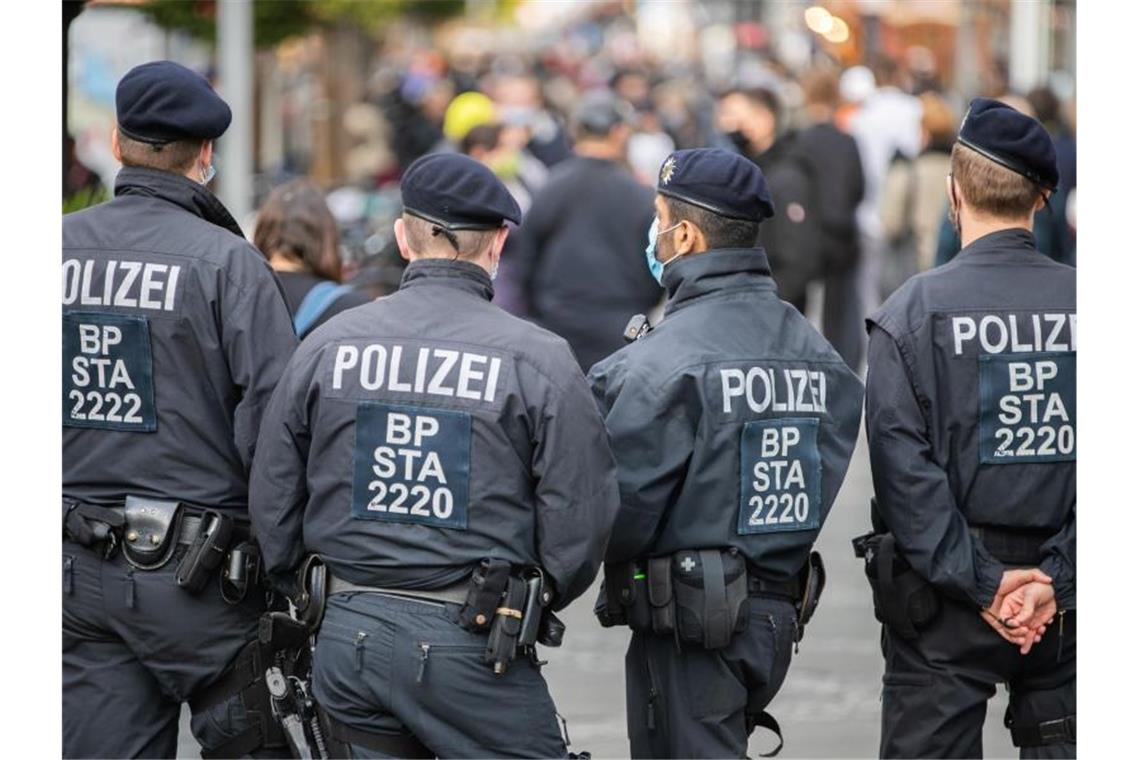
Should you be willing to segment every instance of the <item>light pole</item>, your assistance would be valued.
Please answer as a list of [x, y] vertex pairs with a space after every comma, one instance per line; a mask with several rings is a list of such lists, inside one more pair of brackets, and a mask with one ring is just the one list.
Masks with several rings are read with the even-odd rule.
[[232, 109], [233, 119], [230, 127], [219, 142], [218, 195], [239, 223], [243, 222], [252, 210], [253, 190], [253, 69], [254, 65], [252, 5], [251, 0], [219, 0], [217, 21], [219, 77], [219, 90]]

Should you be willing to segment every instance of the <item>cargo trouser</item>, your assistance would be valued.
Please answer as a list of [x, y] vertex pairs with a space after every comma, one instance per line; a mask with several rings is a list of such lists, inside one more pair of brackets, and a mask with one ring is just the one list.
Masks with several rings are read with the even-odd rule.
[[[317, 701], [334, 719], [358, 731], [412, 735], [438, 757], [567, 757], [567, 751], [557, 723], [554, 704], [538, 667], [520, 655], [502, 676], [493, 675], [491, 665], [483, 661], [488, 635], [466, 631], [457, 624], [459, 605], [407, 599], [382, 594], [349, 592], [331, 595], [318, 635], [313, 661], [313, 689]], [[358, 745], [350, 745], [353, 758], [389, 756]]]
[[[221, 675], [246, 643], [256, 638], [258, 618], [265, 602], [261, 594], [254, 593], [243, 604], [231, 605], [222, 600], [216, 580], [193, 597], [181, 589], [174, 582], [175, 561], [154, 572], [134, 570], [119, 554], [108, 560], [71, 541], [63, 542], [63, 711], [63, 757], [175, 757], [181, 705]], [[192, 715], [192, 732], [204, 749], [215, 747], [243, 732], [249, 725], [239, 696]]]
[[[882, 729], [880, 755], [885, 758], [975, 758], [983, 756], [982, 733], [988, 699], [994, 695], [998, 683], [1009, 684], [1009, 715], [1013, 723], [1031, 725], [1076, 715], [1076, 611], [1070, 611], [1050, 625], [1039, 643], [1025, 656], [997, 634], [972, 606], [944, 598], [939, 616], [910, 642], [884, 626], [883, 646], [885, 661], [882, 696]], [[1021, 758], [1075, 758], [1075, 741], [1021, 748]]]
[[794, 643], [796, 616], [791, 602], [766, 596], [749, 597], [749, 621], [745, 630], [734, 635], [726, 648], [712, 651], [683, 644], [679, 651], [672, 637], [634, 633], [626, 657], [627, 723], [632, 758], [690, 757], [695, 758], [746, 757], [750, 725], [746, 708], [761, 709], [776, 695], [788, 671]]

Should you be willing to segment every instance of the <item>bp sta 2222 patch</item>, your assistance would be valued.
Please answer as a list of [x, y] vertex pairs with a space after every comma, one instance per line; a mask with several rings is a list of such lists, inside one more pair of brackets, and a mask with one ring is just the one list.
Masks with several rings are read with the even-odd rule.
[[818, 448], [819, 419], [815, 418], [786, 418], [753, 421], [745, 424], [741, 434], [741, 492], [737, 532], [741, 535], [818, 529], [820, 522], [821, 460]]
[[68, 312], [63, 315], [63, 426], [152, 433], [156, 428], [153, 371], [149, 326], [147, 317], [100, 313]]
[[352, 513], [355, 518], [402, 523], [414, 523], [461, 530], [467, 529], [470, 463], [471, 417], [465, 412], [367, 402], [357, 405], [355, 433]]
[[1011, 464], [1076, 461], [1076, 352], [1068, 351], [1027, 354], [988, 354], [979, 356], [979, 461], [985, 464]]

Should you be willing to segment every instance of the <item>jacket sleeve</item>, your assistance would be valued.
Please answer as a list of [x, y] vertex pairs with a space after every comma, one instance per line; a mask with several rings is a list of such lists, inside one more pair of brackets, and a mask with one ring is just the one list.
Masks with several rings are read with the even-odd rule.
[[250, 477], [249, 512], [254, 535], [258, 542], [265, 567], [275, 587], [286, 592], [292, 591], [293, 573], [304, 557], [302, 531], [304, 511], [308, 498], [306, 471], [310, 440], [307, 413], [308, 374], [299, 368], [300, 355], [295, 355], [269, 400], [261, 425]]
[[1076, 543], [1077, 525], [1076, 508], [1074, 507], [1065, 525], [1042, 546], [1043, 559], [1040, 564], [1040, 569], [1052, 578], [1058, 609], [1068, 610], [1076, 608]]
[[653, 544], [661, 521], [682, 483], [694, 447], [695, 427], [686, 409], [679, 405], [667, 403], [660, 384], [641, 381], [634, 375], [622, 375], [619, 368], [606, 363], [597, 365], [590, 374], [595, 400], [603, 414], [611, 448], [616, 458], [621, 504], [605, 557], [607, 563], [623, 562], [644, 556]]
[[556, 375], [559, 385], [549, 378], [542, 379], [545, 388], [543, 404], [535, 411], [536, 423], [532, 467], [537, 505], [537, 548], [541, 563], [553, 579], [555, 587], [554, 609], [561, 609], [587, 590], [596, 577], [619, 503], [613, 458], [608, 447], [602, 422], [590, 398], [588, 388], [567, 346], [562, 369]]
[[982, 609], [992, 604], [1004, 567], [970, 535], [966, 518], [957, 507], [945, 472], [935, 461], [924, 418], [906, 363], [892, 336], [876, 325], [871, 328], [868, 356], [866, 427], [878, 513], [894, 536], [906, 560], [923, 577], [946, 594], [969, 601]]
[[[240, 397], [233, 413], [233, 433], [235, 445], [247, 473], [250, 467], [263, 411], [297, 343], [290, 316], [279, 285], [271, 271], [261, 260], [242, 267], [248, 271], [242, 282], [236, 282], [227, 275], [227, 289], [221, 305], [221, 339], [233, 382], [240, 388]], [[251, 250], [237, 252], [244, 256], [258, 255]]]

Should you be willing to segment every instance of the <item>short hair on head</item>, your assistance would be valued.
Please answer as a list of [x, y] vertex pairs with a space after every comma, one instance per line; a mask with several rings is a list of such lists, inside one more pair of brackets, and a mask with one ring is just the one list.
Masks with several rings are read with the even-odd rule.
[[692, 223], [701, 230], [709, 249], [744, 248], [754, 247], [758, 241], [760, 223], [723, 216], [712, 211], [670, 196], [662, 196], [669, 213], [670, 225], [684, 220]]
[[259, 210], [254, 235], [254, 244], [267, 258], [279, 253], [299, 259], [312, 273], [327, 279], [339, 280], [341, 275], [337, 223], [327, 205], [324, 194], [312, 181], [298, 179], [277, 187], [272, 191]]
[[957, 142], [951, 151], [951, 175], [961, 191], [963, 200], [972, 208], [981, 213], [1001, 219], [1020, 219], [1032, 212], [1043, 190], [1027, 178], [985, 157]]
[[208, 140], [194, 139], [176, 140], [164, 143], [154, 144], [129, 138], [120, 128], [119, 133], [119, 144], [121, 159], [124, 166], [148, 168], [180, 174], [184, 174], [192, 168], [203, 145]]
[[840, 101], [839, 82], [839, 77], [833, 69], [818, 66], [805, 73], [802, 82], [805, 102], [810, 105], [821, 105], [833, 108], [838, 107]]
[[780, 120], [782, 109], [780, 98], [774, 91], [763, 87], [739, 88], [729, 90], [722, 95], [721, 99], [736, 95], [745, 98], [751, 103], [759, 106], [769, 111], [778, 124]]
[[[440, 226], [406, 211], [401, 215], [404, 222], [407, 244], [416, 255], [438, 258], [456, 258], [468, 260], [477, 258], [488, 248], [499, 228], [484, 230], [457, 230], [434, 232], [432, 230], [443, 230]], [[457, 246], [452, 246], [447, 234], [453, 235]]]

